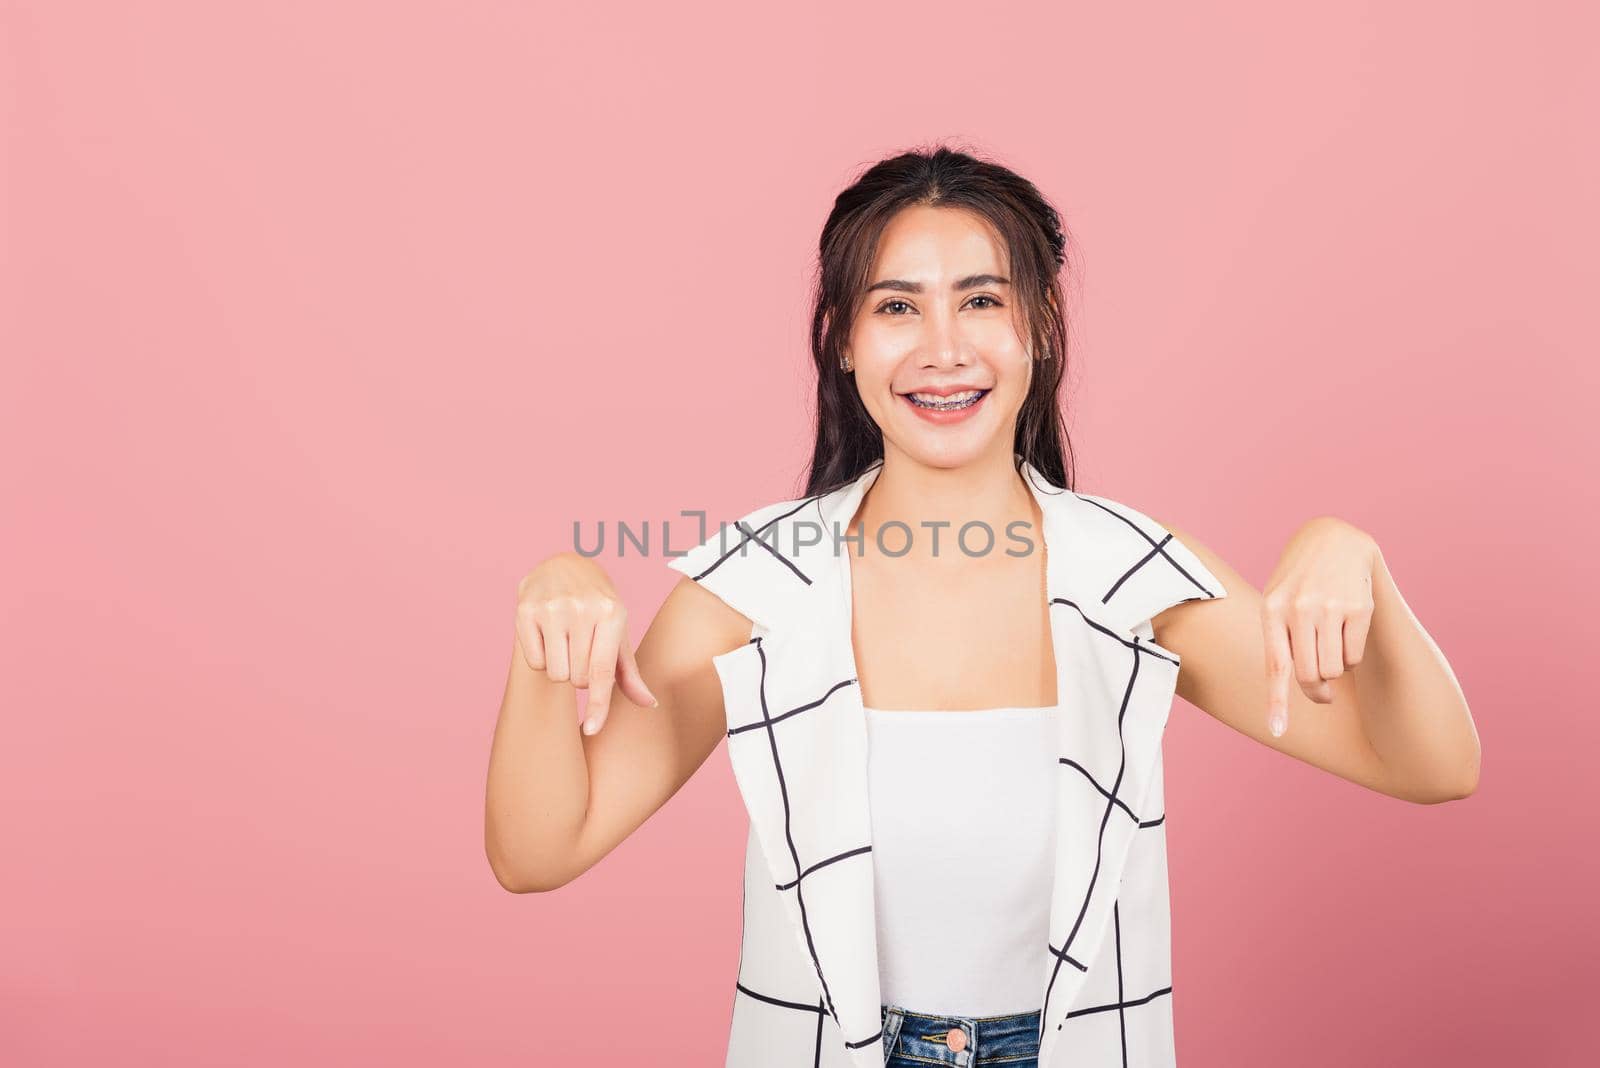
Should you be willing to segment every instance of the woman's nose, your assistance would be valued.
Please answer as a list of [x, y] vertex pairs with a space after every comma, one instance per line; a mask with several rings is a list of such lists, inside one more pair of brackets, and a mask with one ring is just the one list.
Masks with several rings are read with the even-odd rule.
[[925, 366], [939, 367], [963, 365], [969, 361], [965, 344], [958, 327], [954, 322], [941, 322], [936, 319], [927, 329], [928, 333], [924, 340], [924, 356]]

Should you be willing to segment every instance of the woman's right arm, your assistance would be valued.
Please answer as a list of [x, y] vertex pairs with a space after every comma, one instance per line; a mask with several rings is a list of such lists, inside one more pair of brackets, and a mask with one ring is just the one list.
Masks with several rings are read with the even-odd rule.
[[[563, 553], [540, 564], [521, 582], [510, 668], [492, 745], [486, 794], [485, 849], [500, 886], [517, 893], [553, 890], [568, 883], [598, 862], [668, 800], [705, 760], [726, 732], [721, 686], [710, 658], [748, 642], [753, 623], [690, 578], [682, 576], [652, 620], [635, 654], [628, 649], [627, 615], [607, 575], [596, 563], [575, 553]], [[587, 716], [597, 717], [604, 729], [587, 736], [578, 727], [578, 688], [589, 689]]]

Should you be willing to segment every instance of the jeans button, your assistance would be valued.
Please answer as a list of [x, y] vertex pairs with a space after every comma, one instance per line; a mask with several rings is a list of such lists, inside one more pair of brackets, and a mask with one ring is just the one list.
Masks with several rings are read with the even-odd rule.
[[946, 1043], [949, 1049], [955, 1052], [961, 1052], [966, 1048], [967, 1042], [965, 1032], [959, 1028], [951, 1028], [946, 1035]]

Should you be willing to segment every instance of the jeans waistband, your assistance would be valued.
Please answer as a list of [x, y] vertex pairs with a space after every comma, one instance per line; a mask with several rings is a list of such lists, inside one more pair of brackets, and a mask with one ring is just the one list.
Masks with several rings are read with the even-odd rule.
[[[991, 1062], [1002, 1063], [1005, 1058], [1021, 1059], [1037, 1055], [1041, 1013], [1037, 1011], [996, 1016], [976, 1017], [921, 1013], [893, 1005], [883, 1005], [881, 1013], [884, 1027], [883, 1047], [887, 1054], [903, 1054], [933, 1063], [965, 1068]], [[960, 1038], [952, 1036], [951, 1031], [961, 1031]]]

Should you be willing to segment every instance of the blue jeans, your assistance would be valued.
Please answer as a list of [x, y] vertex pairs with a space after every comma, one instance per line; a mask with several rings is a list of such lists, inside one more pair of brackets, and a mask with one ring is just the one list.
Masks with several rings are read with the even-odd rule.
[[[896, 1006], [884, 1005], [882, 1009], [885, 1068], [921, 1068], [926, 1065], [947, 1065], [953, 1068], [1037, 1068], [1040, 1012], [984, 1017], [945, 1016], [916, 1013]], [[953, 1029], [962, 1033], [958, 1038], [949, 1034]]]

